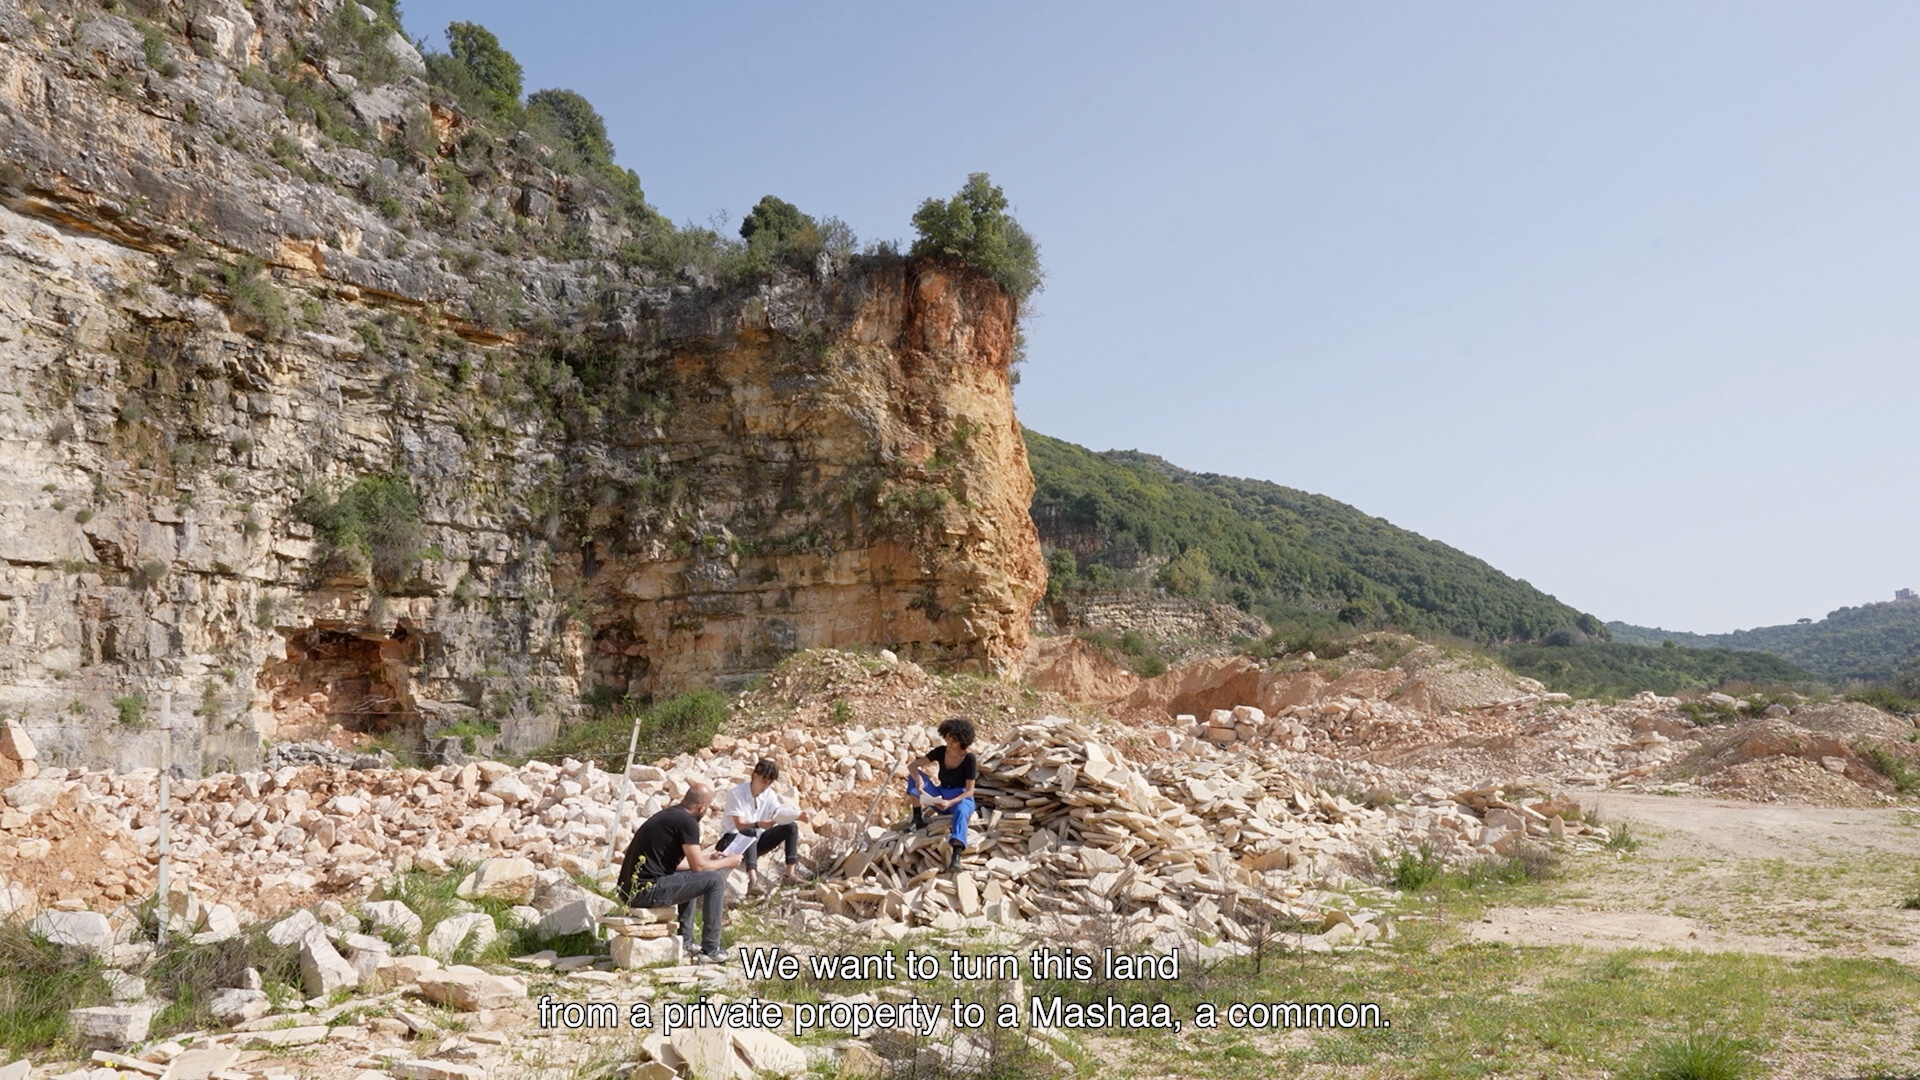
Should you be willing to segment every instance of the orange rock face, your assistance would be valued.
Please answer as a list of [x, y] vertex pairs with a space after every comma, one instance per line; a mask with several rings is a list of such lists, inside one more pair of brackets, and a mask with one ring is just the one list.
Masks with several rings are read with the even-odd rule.
[[596, 506], [589, 518], [576, 580], [556, 585], [580, 590], [593, 614], [588, 682], [633, 692], [667, 693], [764, 670], [794, 649], [875, 645], [936, 667], [985, 673], [1007, 669], [1025, 648], [1031, 608], [1044, 586], [1044, 565], [1028, 509], [1033, 489], [1007, 378], [1016, 326], [1012, 300], [983, 277], [931, 263], [895, 261], [852, 268], [844, 277], [788, 295], [775, 286], [741, 306], [738, 327], [713, 327], [640, 357], [654, 395], [670, 403], [631, 454], [662, 464], [653, 497]]

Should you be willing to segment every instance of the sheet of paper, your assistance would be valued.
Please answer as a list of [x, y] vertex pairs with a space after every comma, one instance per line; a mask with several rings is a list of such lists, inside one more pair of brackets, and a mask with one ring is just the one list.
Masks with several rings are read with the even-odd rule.
[[739, 834], [724, 850], [722, 854], [727, 855], [741, 854], [757, 842], [757, 837], [743, 834]]
[[778, 808], [773, 818], [775, 825], [781, 825], [790, 824], [798, 820], [800, 812], [798, 807], [782, 805]]

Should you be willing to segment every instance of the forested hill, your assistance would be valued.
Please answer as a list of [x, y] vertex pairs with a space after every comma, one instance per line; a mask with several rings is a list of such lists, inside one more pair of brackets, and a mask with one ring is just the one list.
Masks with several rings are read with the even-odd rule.
[[1771, 652], [1830, 680], [1884, 681], [1914, 663], [1920, 651], [1920, 602], [1894, 601], [1839, 608], [1817, 622], [1772, 626], [1721, 634], [1698, 634], [1635, 626], [1620, 622], [1608, 623], [1617, 641], [1655, 646], [1668, 639], [1681, 646], [1710, 647]]
[[1075, 588], [1164, 587], [1183, 594], [1225, 600], [1278, 626], [1342, 624], [1447, 633], [1481, 642], [1573, 640], [1607, 636], [1601, 622], [1470, 556], [1328, 498], [1262, 481], [1188, 472], [1154, 456], [1132, 451], [1096, 452], [1028, 430], [1026, 439], [1035, 485], [1032, 515], [1049, 553], [1050, 594]]

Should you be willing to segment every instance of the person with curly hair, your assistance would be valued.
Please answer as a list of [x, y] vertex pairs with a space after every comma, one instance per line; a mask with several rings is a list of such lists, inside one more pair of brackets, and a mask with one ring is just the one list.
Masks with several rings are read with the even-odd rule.
[[[912, 828], [924, 828], [926, 823], [925, 811], [951, 814], [949, 860], [945, 869], [952, 873], [960, 868], [962, 854], [968, 843], [968, 825], [975, 808], [975, 786], [979, 771], [977, 758], [970, 750], [977, 736], [972, 720], [955, 717], [942, 722], [937, 730], [943, 739], [943, 744], [910, 761], [906, 792], [913, 803]], [[935, 776], [931, 778], [926, 773], [930, 765], [935, 767]]]

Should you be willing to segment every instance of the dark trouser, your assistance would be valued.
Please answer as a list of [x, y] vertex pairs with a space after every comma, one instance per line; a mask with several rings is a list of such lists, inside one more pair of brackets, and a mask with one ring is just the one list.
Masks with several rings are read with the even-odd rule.
[[[742, 865], [748, 874], [755, 873], [759, 855], [767, 853], [778, 847], [785, 845], [784, 860], [790, 867], [798, 862], [798, 834], [796, 825], [789, 823], [775, 826], [758, 833], [758, 843], [742, 852]], [[724, 851], [735, 839], [738, 834], [730, 832], [720, 838], [716, 847]], [[756, 835], [750, 831], [747, 835]]]
[[728, 871], [724, 870], [675, 872], [641, 888], [630, 904], [635, 907], [678, 906], [680, 937], [688, 952], [694, 952], [694, 901], [704, 897], [700, 951], [713, 954], [721, 949], [723, 912]]

